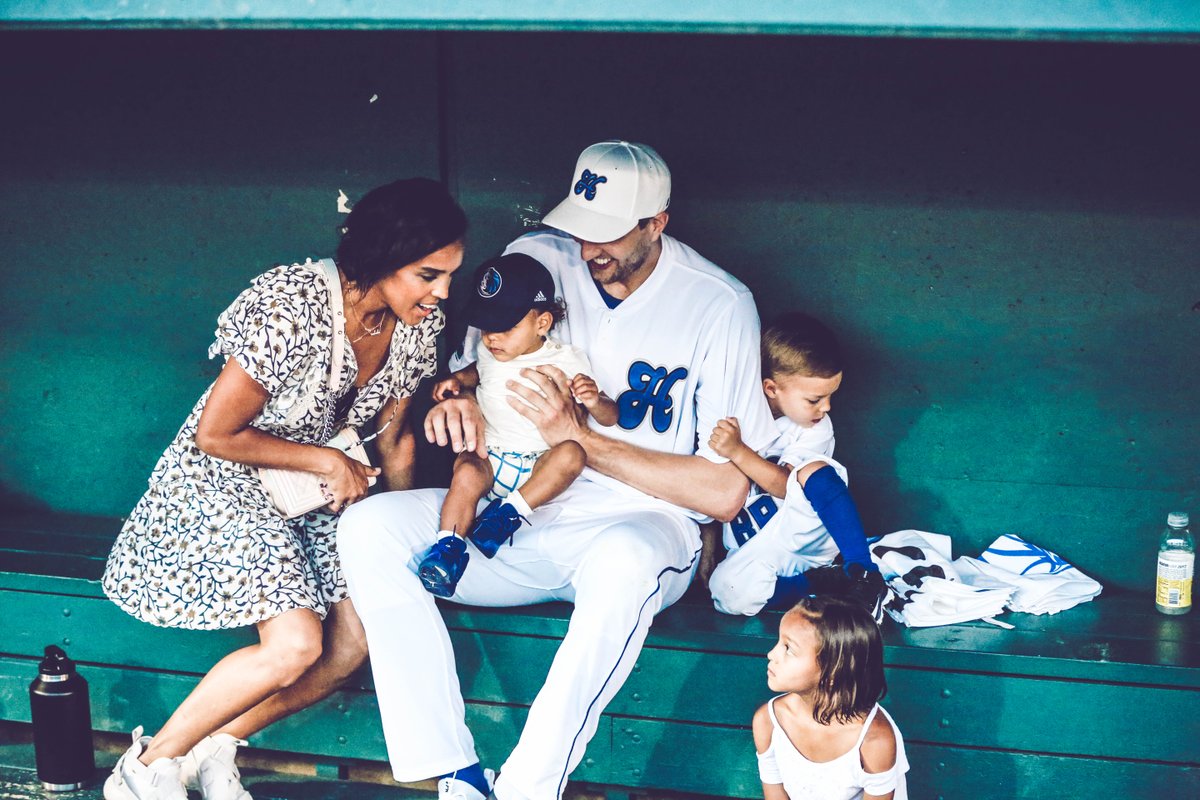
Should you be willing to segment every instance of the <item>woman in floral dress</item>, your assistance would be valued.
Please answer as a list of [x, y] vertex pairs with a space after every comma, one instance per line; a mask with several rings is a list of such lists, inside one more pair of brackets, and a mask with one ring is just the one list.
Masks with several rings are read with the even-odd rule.
[[[149, 489], [131, 513], [110, 554], [103, 581], [106, 594], [131, 615], [155, 625], [207, 630], [256, 625], [260, 643], [233, 652], [217, 663], [153, 738], [134, 732], [134, 741], [104, 786], [107, 800], [184, 799], [186, 784], [199, 787], [206, 800], [248, 800], [233, 762], [238, 745], [261, 728], [328, 695], [366, 659], [365, 636], [346, 592], [335, 549], [337, 513], [367, 493], [368, 479], [380, 474], [388, 489], [408, 488], [413, 448], [407, 408], [418, 383], [437, 369], [435, 339], [445, 321], [438, 304], [447, 297], [451, 275], [461, 265], [466, 218], [440, 183], [412, 178], [380, 187], [363, 196], [346, 219], [335, 260], [342, 298], [341, 318], [322, 263], [313, 261], [276, 268], [259, 275], [220, 317], [210, 357], [223, 357], [226, 366], [197, 403], [150, 476]], [[317, 473], [329, 506], [288, 520], [271, 503], [253, 467], [274, 467]], [[324, 443], [347, 424], [365, 435], [373, 419], [383, 468], [368, 467]], [[330, 382], [335, 324], [344, 327], [341, 381]]]

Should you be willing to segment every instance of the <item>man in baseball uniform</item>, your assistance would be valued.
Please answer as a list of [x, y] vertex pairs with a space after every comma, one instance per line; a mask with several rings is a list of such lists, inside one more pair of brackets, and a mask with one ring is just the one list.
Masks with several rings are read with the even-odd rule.
[[[599, 388], [618, 402], [618, 425], [593, 428], [572, 398], [562, 371], [547, 366], [526, 375], [541, 391], [513, 383], [511, 403], [535, 424], [549, 445], [572, 439], [586, 450], [588, 467], [566, 492], [534, 513], [523, 533], [491, 559], [473, 559], [452, 599], [469, 605], [510, 606], [557, 600], [574, 603], [570, 625], [516, 745], [496, 780], [478, 764], [444, 622], [413, 570], [436, 539], [443, 489], [383, 493], [351, 506], [340, 520], [338, 545], [350, 592], [366, 631], [389, 757], [396, 780], [415, 781], [438, 775], [440, 797], [479, 800], [491, 792], [501, 800], [557, 800], [597, 728], [598, 717], [629, 675], [655, 613], [680, 598], [692, 577], [701, 547], [697, 522], [712, 517], [727, 521], [740, 510], [748, 488], [746, 477], [703, 443], [718, 420], [737, 416], [747, 445], [760, 449], [776, 435], [760, 386], [759, 318], [747, 287], [665, 232], [671, 175], [660, 156], [648, 146], [610, 140], [586, 148], [579, 158], [566, 199], [544, 218], [550, 229], [520, 237], [505, 251], [526, 253], [546, 265], [568, 310], [559, 335], [588, 354]], [[436, 405], [425, 422], [429, 440], [486, 453], [482, 421], [472, 397], [455, 397]], [[453, 369], [471, 369], [479, 334], [473, 331]]]

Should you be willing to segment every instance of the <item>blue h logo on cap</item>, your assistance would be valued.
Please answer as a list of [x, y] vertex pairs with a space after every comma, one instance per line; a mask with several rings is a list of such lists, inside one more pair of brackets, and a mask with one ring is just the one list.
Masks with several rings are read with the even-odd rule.
[[581, 177], [574, 187], [574, 195], [583, 194], [585, 199], [589, 201], [594, 200], [596, 196], [597, 186], [601, 183], [607, 182], [607, 178], [596, 174], [585, 168], [582, 173]]

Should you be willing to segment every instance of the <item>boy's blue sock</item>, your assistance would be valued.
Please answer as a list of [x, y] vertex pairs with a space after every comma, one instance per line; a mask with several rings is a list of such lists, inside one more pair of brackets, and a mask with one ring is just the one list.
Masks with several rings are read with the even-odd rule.
[[855, 504], [846, 486], [832, 466], [826, 465], [810, 475], [803, 487], [804, 493], [840, 550], [845, 568], [854, 563], [861, 564], [867, 572], [879, 570], [871, 559], [863, 527]]
[[765, 608], [771, 610], [789, 610], [801, 599], [809, 595], [812, 591], [807, 578], [803, 573], [791, 576], [777, 577], [774, 594], [767, 602]]
[[452, 778], [466, 782], [479, 791], [482, 795], [487, 796], [491, 790], [483, 770], [480, 764], [477, 762], [469, 766], [440, 776], [438, 780], [445, 778]]

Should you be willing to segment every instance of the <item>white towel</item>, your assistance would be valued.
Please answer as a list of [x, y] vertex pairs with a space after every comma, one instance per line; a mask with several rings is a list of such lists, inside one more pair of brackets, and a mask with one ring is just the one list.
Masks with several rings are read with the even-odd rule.
[[965, 584], [952, 562], [950, 536], [913, 530], [905, 530], [886, 535], [869, 546], [872, 555], [895, 596], [884, 607], [892, 618], [910, 627], [922, 627], [949, 624], [994, 616], [1002, 611], [1014, 591], [1012, 585], [976, 586]]
[[1006, 534], [997, 538], [978, 559], [963, 557], [954, 562], [965, 582], [980, 586], [980, 576], [988, 576], [990, 584], [996, 581], [1006, 581], [1016, 589], [1007, 607], [1014, 611], [1038, 614], [1053, 614], [1090, 600], [1100, 594], [1102, 586], [1056, 554], [1012, 534]]

